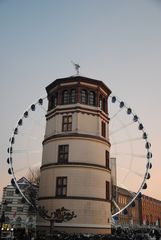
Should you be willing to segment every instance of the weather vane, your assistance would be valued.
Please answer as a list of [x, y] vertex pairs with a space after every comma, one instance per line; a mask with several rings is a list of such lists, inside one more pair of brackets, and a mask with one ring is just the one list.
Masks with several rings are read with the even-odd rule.
[[79, 71], [80, 65], [75, 63], [72, 61], [70, 62], [74, 65], [76, 72], [76, 74], [79, 75]]

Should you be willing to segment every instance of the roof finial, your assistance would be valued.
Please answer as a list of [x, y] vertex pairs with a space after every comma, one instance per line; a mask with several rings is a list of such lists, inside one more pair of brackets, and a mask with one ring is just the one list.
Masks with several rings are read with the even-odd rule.
[[79, 75], [79, 71], [80, 65], [75, 63], [72, 61], [70, 62], [74, 65], [76, 72], [76, 74]]

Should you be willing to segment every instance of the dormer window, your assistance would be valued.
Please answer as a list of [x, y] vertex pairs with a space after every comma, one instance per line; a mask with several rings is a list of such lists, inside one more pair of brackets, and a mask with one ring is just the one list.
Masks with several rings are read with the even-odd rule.
[[88, 95], [87, 91], [83, 89], [82, 91], [81, 89], [81, 103], [86, 104], [88, 104]]
[[102, 96], [100, 96], [99, 103], [100, 108], [102, 111]]
[[58, 93], [55, 93], [55, 94], [51, 96], [50, 102], [51, 106], [50, 104], [50, 109], [55, 108], [57, 106], [58, 100]]
[[91, 91], [89, 93], [89, 105], [95, 106], [95, 92]]
[[69, 95], [67, 90], [64, 90], [62, 96], [62, 104], [64, 104], [64, 105], [69, 103]]
[[99, 105], [101, 110], [105, 112], [107, 111], [106, 108], [106, 98], [101, 96], [100, 95]]
[[102, 109], [105, 113], [106, 111], [106, 100], [107, 99], [103, 98], [102, 107]]
[[70, 103], [72, 104], [76, 103], [76, 90], [75, 89], [71, 89], [70, 94]]

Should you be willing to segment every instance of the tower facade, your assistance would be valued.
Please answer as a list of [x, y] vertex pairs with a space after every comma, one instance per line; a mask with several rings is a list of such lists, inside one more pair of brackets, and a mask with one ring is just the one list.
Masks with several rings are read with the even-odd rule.
[[64, 207], [74, 212], [78, 216], [69, 222], [59, 223], [55, 223], [55, 228], [59, 230], [64, 230], [70, 232], [99, 233], [110, 233], [111, 226], [110, 225], [111, 205], [110, 201], [111, 197], [111, 173], [109, 165], [109, 154], [110, 148], [108, 126], [109, 126], [108, 109], [108, 97], [112, 91], [101, 81], [79, 76], [72, 76], [72, 77], [57, 79], [46, 87], [48, 98], [48, 110], [46, 116], [46, 130], [43, 145], [43, 152], [40, 179], [39, 200], [39, 205], [44, 206], [50, 213], [59, 208]]

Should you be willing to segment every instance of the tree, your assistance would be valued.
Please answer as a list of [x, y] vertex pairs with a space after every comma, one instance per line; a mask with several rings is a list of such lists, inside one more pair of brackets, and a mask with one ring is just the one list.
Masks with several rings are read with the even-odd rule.
[[52, 211], [49, 215], [48, 213], [48, 209], [47, 211], [44, 206], [39, 206], [38, 208], [38, 212], [41, 217], [45, 220], [49, 221], [50, 223], [50, 234], [52, 234], [53, 233], [54, 223], [60, 223], [69, 221], [74, 218], [76, 218], [76, 216], [73, 210], [71, 213], [70, 210], [66, 209], [63, 207], [56, 209], [53, 213]]
[[33, 213], [36, 212], [37, 206], [38, 189], [38, 186], [36, 185], [30, 184], [24, 191], [25, 195], [28, 199], [32, 205], [29, 206], [29, 213]]
[[[40, 169], [38, 168], [29, 168], [26, 178], [28, 180], [29, 184], [24, 190], [24, 194], [28, 199], [32, 205], [29, 206], [29, 213], [34, 213], [36, 211], [37, 207], [37, 198], [39, 186], [40, 180]], [[23, 199], [21, 200], [25, 202], [25, 199]]]
[[33, 169], [29, 168], [28, 172], [26, 177], [28, 181], [32, 184], [39, 186], [40, 180], [40, 168], [31, 168]]

